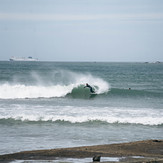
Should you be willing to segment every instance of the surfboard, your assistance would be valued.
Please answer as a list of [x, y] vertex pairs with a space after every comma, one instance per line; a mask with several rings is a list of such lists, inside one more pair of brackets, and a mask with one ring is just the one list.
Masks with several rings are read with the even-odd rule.
[[89, 93], [92, 94], [98, 94], [95, 92], [93, 93]]
[[97, 93], [90, 93], [90, 95], [97, 95]]

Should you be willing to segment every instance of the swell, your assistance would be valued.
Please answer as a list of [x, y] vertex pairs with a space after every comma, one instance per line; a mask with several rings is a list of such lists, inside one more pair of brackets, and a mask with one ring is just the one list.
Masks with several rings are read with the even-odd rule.
[[111, 88], [109, 92], [106, 94], [109, 96], [114, 96], [129, 97], [163, 97], [163, 93], [159, 90], [148, 90], [132, 89], [125, 89], [115, 88]]

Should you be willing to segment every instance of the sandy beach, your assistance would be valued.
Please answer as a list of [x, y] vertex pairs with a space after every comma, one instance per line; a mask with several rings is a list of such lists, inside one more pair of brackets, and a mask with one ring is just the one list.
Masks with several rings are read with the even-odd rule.
[[[66, 148], [55, 149], [43, 150], [25, 151], [11, 154], [1, 155], [0, 156], [0, 162], [9, 162], [15, 160], [56, 160], [56, 158], [93, 158], [94, 156], [109, 157], [116, 157], [123, 158], [118, 161], [121, 162], [163, 162], [163, 140], [146, 140], [144, 141], [139, 141], [126, 143], [114, 144], [105, 145], [89, 146]], [[133, 157], [133, 156], [137, 156], [138, 157]], [[91, 159], [90, 162], [92, 161]], [[113, 162], [115, 161], [110, 161]]]

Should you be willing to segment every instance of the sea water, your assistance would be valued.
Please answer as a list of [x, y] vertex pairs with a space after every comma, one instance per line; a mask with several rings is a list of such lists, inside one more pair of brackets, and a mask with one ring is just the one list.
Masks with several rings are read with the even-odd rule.
[[[0, 64], [0, 154], [31, 150], [61, 148], [93, 145], [117, 143], [151, 139], [163, 139], [163, 63], [119, 63], [81, 62], [13, 62], [1, 61]], [[97, 94], [91, 94], [89, 88], [84, 88], [86, 83], [92, 86]]]

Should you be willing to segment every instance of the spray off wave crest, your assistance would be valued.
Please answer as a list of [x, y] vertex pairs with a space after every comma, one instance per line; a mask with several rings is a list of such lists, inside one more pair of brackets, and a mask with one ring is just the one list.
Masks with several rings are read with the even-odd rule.
[[84, 89], [84, 84], [86, 83], [90, 83], [93, 87], [95, 90], [97, 94], [102, 94], [108, 92], [109, 88], [109, 84], [101, 78], [95, 77], [90, 74], [86, 73], [86, 74], [77, 73], [69, 71], [62, 70], [58, 70], [58, 71], [51, 72], [45, 76], [43, 75], [45, 74], [41, 74], [34, 72], [33, 72], [27, 77], [24, 76], [23, 82], [19, 80], [20, 76], [17, 77], [17, 81], [14, 76], [14, 83], [13, 81], [7, 82], [0, 84], [0, 99], [7, 99], [28, 98], [46, 98], [63, 97], [68, 96], [66, 95], [73, 97], [86, 97], [90, 94], [89, 89]]

